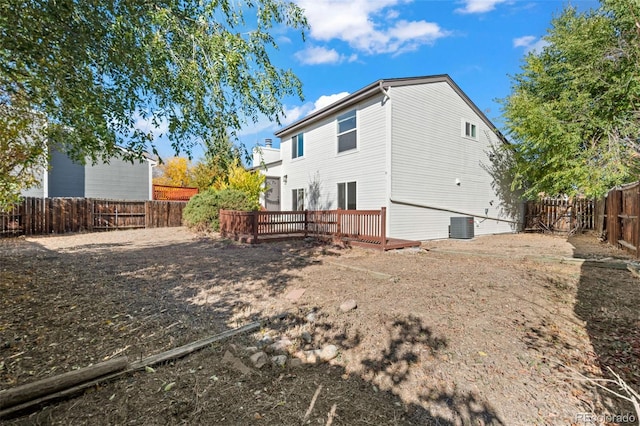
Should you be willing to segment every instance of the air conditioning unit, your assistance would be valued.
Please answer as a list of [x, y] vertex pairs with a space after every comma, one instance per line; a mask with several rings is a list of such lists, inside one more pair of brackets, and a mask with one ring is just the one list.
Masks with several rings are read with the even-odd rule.
[[449, 237], [453, 239], [470, 239], [474, 238], [474, 221], [473, 217], [450, 217]]

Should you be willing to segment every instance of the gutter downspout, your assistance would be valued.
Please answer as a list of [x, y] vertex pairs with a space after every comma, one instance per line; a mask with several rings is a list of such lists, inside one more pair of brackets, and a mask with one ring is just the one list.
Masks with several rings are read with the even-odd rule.
[[383, 81], [381, 80], [378, 87], [381, 92], [382, 92], [386, 99], [391, 99], [389, 95], [387, 90], [385, 90], [382, 84], [383, 84]]

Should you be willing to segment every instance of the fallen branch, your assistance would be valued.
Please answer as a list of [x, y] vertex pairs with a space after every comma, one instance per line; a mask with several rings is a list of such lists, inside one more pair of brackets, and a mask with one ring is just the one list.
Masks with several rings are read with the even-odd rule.
[[331, 425], [333, 422], [335, 415], [336, 410], [337, 408], [337, 404], [334, 403], [331, 408], [330, 413], [329, 411], [328, 416], [326, 426], [331, 426]]
[[[609, 371], [616, 379], [594, 379], [586, 376], [576, 370], [561, 363], [557, 363], [561, 366], [574, 372], [582, 380], [586, 381], [611, 394], [623, 400], [630, 402], [633, 406], [636, 413], [636, 418], [640, 426], [640, 394], [632, 388], [616, 373], [609, 367], [606, 367]], [[603, 385], [603, 383], [617, 384], [621, 393], [615, 391]]]
[[127, 366], [127, 357], [121, 357], [107, 361], [52, 377], [47, 378], [9, 389], [0, 391], [0, 409], [16, 405], [31, 400], [38, 398], [44, 395], [51, 394], [70, 387], [78, 383], [94, 379], [114, 372], [120, 370], [124, 370]]
[[308, 420], [315, 405], [317, 399], [322, 389], [322, 385], [319, 385], [312, 398], [310, 405], [307, 410], [303, 419], [303, 425]]
[[[30, 400], [15, 401], [10, 404], [0, 405], [0, 418], [4, 417], [47, 402], [71, 396], [92, 387], [118, 378], [122, 376], [145, 368], [145, 367], [180, 358], [210, 345], [215, 342], [240, 334], [260, 329], [265, 322], [286, 318], [287, 312], [275, 316], [266, 321], [257, 321], [235, 329], [229, 330], [208, 338], [202, 339], [183, 346], [166, 351], [126, 365], [126, 356], [125, 361], [126, 368], [111, 374], [102, 373], [100, 377], [95, 376], [74, 381], [70, 381], [65, 384], [66, 388], [62, 389], [58, 387], [55, 391], [50, 389], [43, 393], [32, 396]], [[61, 376], [51, 377], [53, 381]], [[107, 362], [108, 363], [120, 360], [115, 359]], [[8, 389], [0, 393], [8, 392]]]

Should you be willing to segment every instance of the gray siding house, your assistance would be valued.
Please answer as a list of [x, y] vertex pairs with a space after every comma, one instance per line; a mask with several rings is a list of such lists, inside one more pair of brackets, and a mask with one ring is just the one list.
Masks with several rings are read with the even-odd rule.
[[[279, 181], [279, 200], [283, 210], [312, 209], [374, 209], [387, 208], [387, 233], [389, 237], [418, 240], [448, 238], [452, 218], [465, 217], [472, 221], [474, 235], [513, 232], [518, 230], [522, 206], [501, 198], [510, 182], [498, 182], [492, 170], [492, 148], [507, 142], [490, 121], [448, 75], [379, 80], [324, 108], [276, 132], [280, 142], [280, 166], [263, 171], [275, 182]], [[262, 168], [254, 158], [254, 168]]]
[[41, 173], [41, 186], [24, 190], [22, 196], [43, 198], [54, 197], [74, 197], [97, 198], [120, 200], [152, 200], [152, 167], [156, 165], [155, 161], [147, 158], [140, 163], [136, 162], [132, 163], [118, 158], [111, 158], [109, 163], [99, 162], [94, 165], [89, 162], [83, 165], [75, 162], [62, 152], [52, 148], [50, 155], [49, 170]]

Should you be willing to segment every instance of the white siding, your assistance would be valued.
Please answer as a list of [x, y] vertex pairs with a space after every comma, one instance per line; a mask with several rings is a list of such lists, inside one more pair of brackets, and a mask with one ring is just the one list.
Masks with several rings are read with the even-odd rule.
[[[484, 218], [485, 217], [508, 219], [500, 207], [501, 201], [492, 188], [492, 178], [485, 168], [490, 166], [488, 151], [492, 140], [495, 144], [498, 139], [492, 131], [446, 81], [428, 84], [395, 87], [390, 91], [391, 101], [392, 142], [391, 153], [391, 199], [458, 211], [476, 216], [475, 235], [514, 231], [514, 224]], [[424, 239], [447, 238], [450, 216], [464, 216], [458, 213], [446, 212], [391, 203], [389, 207], [389, 235], [397, 238]], [[464, 137], [463, 127], [465, 120], [477, 125], [477, 141]]]
[[48, 174], [46, 170], [40, 169], [36, 174], [36, 178], [39, 183], [39, 185], [27, 188], [21, 192], [22, 197], [27, 197], [46, 198], [48, 189]]
[[[305, 208], [318, 209], [337, 209], [337, 183], [357, 181], [357, 209], [379, 209], [387, 204], [386, 190], [385, 109], [381, 94], [353, 107], [339, 111], [330, 118], [315, 123], [303, 129], [304, 137], [304, 156], [295, 159], [291, 159], [291, 137], [301, 131], [283, 135], [281, 142], [282, 170], [282, 193], [281, 197], [283, 210], [290, 210], [292, 206], [292, 189], [305, 188]], [[357, 150], [337, 153], [337, 131], [336, 116], [355, 108], [357, 112]]]
[[252, 163], [252, 167], [256, 168], [264, 164], [272, 163], [280, 160], [280, 150], [276, 148], [270, 147], [255, 147], [253, 150]]

